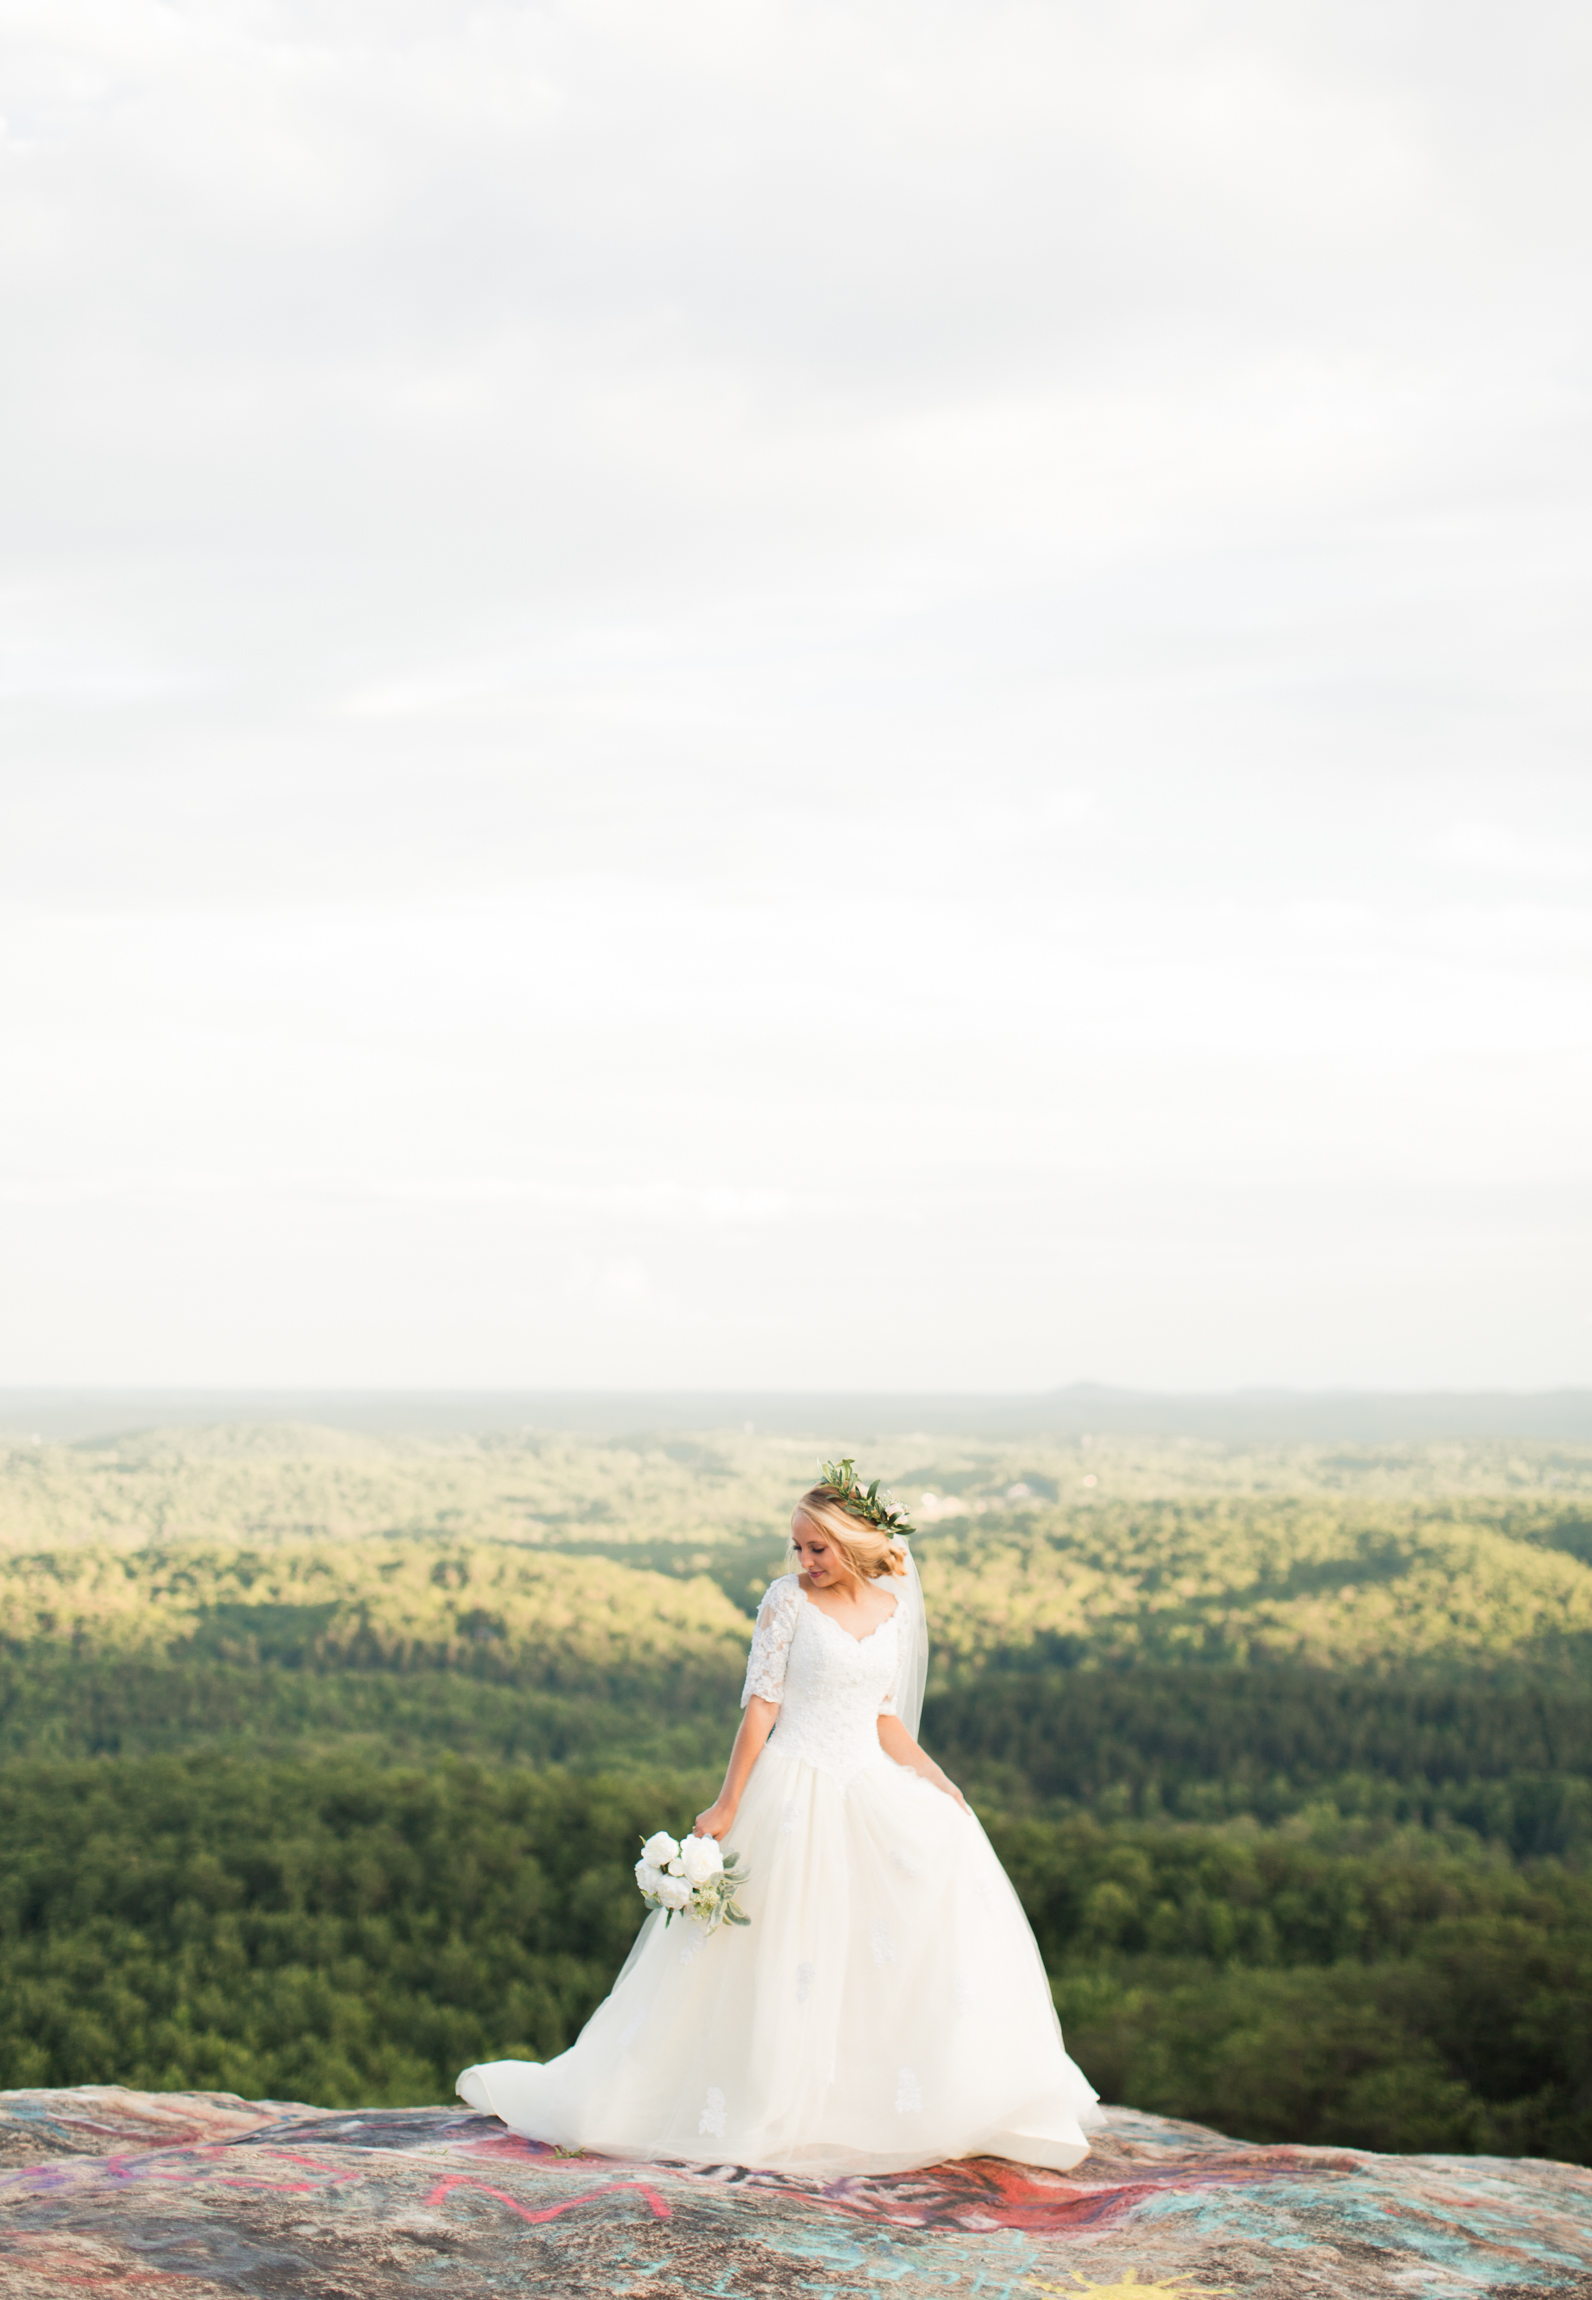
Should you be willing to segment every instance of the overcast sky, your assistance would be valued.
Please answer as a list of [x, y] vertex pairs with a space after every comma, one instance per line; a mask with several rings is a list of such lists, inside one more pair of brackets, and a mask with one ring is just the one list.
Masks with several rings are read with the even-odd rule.
[[1592, 17], [1566, 0], [1271, 0], [1210, 6], [1087, 0], [2, 0], [0, 595], [0, 1382], [1033, 1388], [1059, 1383], [1538, 1386], [1592, 1382], [1592, 651], [1588, 648]]

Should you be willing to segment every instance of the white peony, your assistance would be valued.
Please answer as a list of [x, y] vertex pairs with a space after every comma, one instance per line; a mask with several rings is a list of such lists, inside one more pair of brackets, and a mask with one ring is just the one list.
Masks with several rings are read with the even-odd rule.
[[690, 1900], [691, 1888], [685, 1878], [662, 1873], [655, 1891], [656, 1897], [665, 1909], [675, 1911], [684, 1909]]
[[718, 1842], [710, 1837], [692, 1835], [683, 1842], [680, 1849], [681, 1864], [685, 1876], [692, 1886], [703, 1885], [723, 1872], [723, 1856]]
[[665, 1872], [651, 1863], [643, 1856], [635, 1865], [634, 1873], [638, 1887], [643, 1894], [650, 1897], [658, 1897], [660, 1887], [665, 1881]]
[[680, 1846], [674, 1838], [665, 1832], [659, 1831], [647, 1840], [642, 1850], [642, 1860], [658, 1870], [663, 1870], [680, 1857]]

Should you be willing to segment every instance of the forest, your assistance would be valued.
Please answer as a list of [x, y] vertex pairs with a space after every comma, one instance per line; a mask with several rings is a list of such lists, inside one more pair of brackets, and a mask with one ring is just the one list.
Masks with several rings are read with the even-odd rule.
[[[684, 1821], [709, 1794], [730, 1740], [751, 1609], [780, 1564], [784, 1521], [819, 1448], [745, 1432], [578, 1441], [529, 1432], [421, 1444], [305, 1428], [154, 1432], [75, 1446], [0, 1443], [0, 2086], [120, 2081], [348, 2105], [443, 2099], [470, 2058], [559, 2050], [605, 1990], [643, 1912], [627, 1873], [640, 1834]], [[984, 1444], [940, 1439], [881, 1444], [871, 1457], [913, 1509], [936, 1649], [922, 1736], [972, 1797], [1031, 1915], [1073, 2053], [1109, 2097], [1252, 2137], [1592, 2157], [1592, 1448], [1493, 1444], [1244, 1451], [1211, 1441]]]

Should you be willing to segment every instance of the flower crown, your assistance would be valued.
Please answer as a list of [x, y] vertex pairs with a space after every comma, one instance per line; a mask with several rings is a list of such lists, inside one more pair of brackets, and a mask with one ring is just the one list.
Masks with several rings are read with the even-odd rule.
[[821, 1486], [834, 1494], [845, 1512], [874, 1526], [892, 1539], [906, 1539], [916, 1531], [905, 1512], [896, 1505], [891, 1493], [880, 1494], [880, 1480], [875, 1479], [865, 1489], [856, 1473], [854, 1461], [848, 1457], [838, 1462], [822, 1461], [819, 1466]]

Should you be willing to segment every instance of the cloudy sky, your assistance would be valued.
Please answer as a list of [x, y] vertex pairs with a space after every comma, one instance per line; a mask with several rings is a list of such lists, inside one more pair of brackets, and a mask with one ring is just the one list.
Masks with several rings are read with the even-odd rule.
[[1592, 650], [1588, 649], [1592, 18], [1566, 0], [1231, 0], [0, 0], [0, 457], [0, 1382], [1034, 1388], [1081, 1378], [1145, 1385], [1547, 1386], [1592, 1381]]

